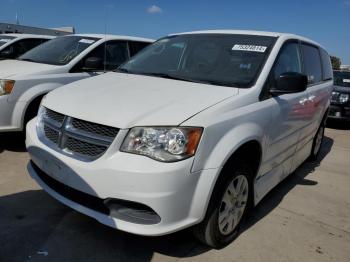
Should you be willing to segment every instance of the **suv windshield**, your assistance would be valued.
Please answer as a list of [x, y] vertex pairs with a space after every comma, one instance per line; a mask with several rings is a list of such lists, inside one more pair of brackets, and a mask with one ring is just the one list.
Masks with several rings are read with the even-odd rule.
[[334, 77], [334, 85], [348, 87], [350, 87], [350, 72], [333, 71]]
[[149, 75], [159, 77], [224, 86], [247, 87], [251, 86], [255, 81], [266, 58], [276, 39], [275, 37], [248, 35], [228, 34], [185, 34], [166, 37], [161, 39], [147, 47], [127, 62], [119, 67], [117, 71], [129, 73]]
[[32, 62], [42, 63], [54, 65], [63, 65], [67, 64], [74, 58], [91, 45], [101, 39], [97, 38], [79, 36], [66, 36], [53, 39], [29, 51], [23, 55], [19, 57], [19, 60], [31, 61]]
[[0, 35], [0, 46], [1, 46], [7, 43], [16, 38], [17, 37], [11, 36]]

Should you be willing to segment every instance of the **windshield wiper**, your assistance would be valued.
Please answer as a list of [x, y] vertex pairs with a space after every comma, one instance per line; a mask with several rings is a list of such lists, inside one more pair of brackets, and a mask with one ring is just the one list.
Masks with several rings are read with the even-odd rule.
[[209, 82], [200, 80], [194, 79], [178, 76], [173, 75], [165, 73], [140, 73], [138, 74], [149, 76], [161, 77], [162, 78], [170, 79], [183, 81], [192, 82], [196, 83], [209, 84]]
[[127, 73], [132, 73], [130, 71], [124, 68], [118, 68], [112, 71], [116, 72]]
[[19, 58], [18, 60], [32, 62], [37, 62], [33, 60], [34, 59], [26, 58]]

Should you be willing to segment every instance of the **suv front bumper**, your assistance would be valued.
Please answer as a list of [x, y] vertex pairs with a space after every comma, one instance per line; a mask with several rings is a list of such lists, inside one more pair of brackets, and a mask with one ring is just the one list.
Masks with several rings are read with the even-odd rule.
[[[198, 223], [203, 219], [218, 169], [203, 170], [195, 173], [191, 173], [193, 158], [173, 163], [162, 163], [143, 156], [119, 152], [117, 145], [125, 138], [118, 134], [116, 139], [104, 155], [92, 162], [83, 162], [57, 152], [40, 141], [36, 131], [36, 118], [28, 123], [26, 143], [32, 162], [28, 166], [28, 170], [32, 178], [36, 180], [39, 185], [52, 196], [61, 202], [82, 213], [94, 218], [104, 224], [130, 233], [153, 236], [171, 233]], [[86, 197], [102, 204], [109, 200], [124, 201], [139, 204], [150, 208], [159, 216], [160, 221], [153, 223], [141, 223], [140, 221], [114, 215], [108, 208], [104, 210], [81, 200]], [[64, 188], [74, 193], [75, 197], [60, 190], [57, 188]]]

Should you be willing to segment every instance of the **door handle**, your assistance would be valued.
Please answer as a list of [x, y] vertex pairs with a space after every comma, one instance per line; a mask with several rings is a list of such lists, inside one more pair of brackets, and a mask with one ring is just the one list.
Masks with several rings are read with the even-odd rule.
[[308, 98], [304, 98], [300, 100], [299, 103], [300, 105], [304, 105], [308, 102], [306, 101], [309, 101]]
[[317, 97], [313, 95], [308, 98], [308, 99], [310, 102], [314, 102], [314, 99]]

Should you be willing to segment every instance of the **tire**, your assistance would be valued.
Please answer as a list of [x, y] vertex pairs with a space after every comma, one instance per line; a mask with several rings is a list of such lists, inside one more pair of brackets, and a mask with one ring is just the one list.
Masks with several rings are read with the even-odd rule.
[[[236, 161], [228, 167], [224, 168], [216, 184], [211, 198], [208, 207], [204, 220], [198, 225], [194, 227], [194, 234], [199, 241], [211, 247], [218, 249], [226, 246], [234, 240], [238, 235], [242, 224], [253, 205], [253, 192], [252, 181], [253, 173], [249, 166], [241, 161]], [[236, 194], [229, 194], [230, 191], [236, 191], [239, 187], [238, 182], [242, 181], [242, 195], [234, 196]], [[245, 203], [244, 207], [240, 204]], [[234, 222], [230, 221], [233, 217]], [[243, 201], [239, 203], [241, 199]]]
[[27, 123], [35, 117], [37, 116], [38, 111], [41, 101], [43, 97], [44, 96], [40, 96], [33, 100], [29, 106], [28, 107], [25, 114], [23, 122], [23, 131], [24, 137], [26, 132], [26, 127]]
[[324, 134], [326, 125], [326, 120], [322, 120], [322, 121], [316, 133], [314, 139], [313, 137], [313, 142], [311, 152], [309, 158], [310, 161], [314, 161], [317, 160], [322, 144], [324, 138]]

